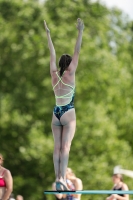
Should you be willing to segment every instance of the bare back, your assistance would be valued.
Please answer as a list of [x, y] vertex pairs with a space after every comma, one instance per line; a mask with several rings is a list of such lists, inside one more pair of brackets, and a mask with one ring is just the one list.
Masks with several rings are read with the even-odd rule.
[[69, 72], [71, 71], [67, 70], [63, 73], [62, 77], [60, 77], [59, 72], [60, 71], [53, 72], [51, 78], [52, 76], [52, 84], [56, 100], [56, 105], [62, 106], [66, 105], [70, 103], [74, 94], [75, 88], [75, 73], [71, 73]]

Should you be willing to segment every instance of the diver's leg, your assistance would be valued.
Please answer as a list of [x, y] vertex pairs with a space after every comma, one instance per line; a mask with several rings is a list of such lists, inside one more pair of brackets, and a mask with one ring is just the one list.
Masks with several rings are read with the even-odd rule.
[[76, 120], [75, 109], [70, 109], [70, 110], [64, 113], [61, 118], [60, 121], [63, 126], [62, 133], [61, 147], [60, 164], [60, 170], [61, 176], [60, 180], [64, 182], [65, 182], [66, 171], [68, 164], [69, 154], [71, 143], [75, 133], [76, 127]]
[[56, 181], [58, 181], [60, 177], [60, 154], [61, 146], [62, 130], [62, 126], [59, 120], [58, 120], [54, 114], [53, 115], [51, 126], [54, 139], [54, 148], [53, 157], [54, 167], [56, 179]]

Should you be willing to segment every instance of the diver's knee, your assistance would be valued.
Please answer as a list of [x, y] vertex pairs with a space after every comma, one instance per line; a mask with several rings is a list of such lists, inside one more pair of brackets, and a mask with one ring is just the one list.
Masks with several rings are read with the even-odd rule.
[[56, 145], [54, 148], [54, 152], [55, 154], [59, 154], [60, 152], [60, 145]]
[[70, 149], [71, 143], [68, 143], [64, 145], [61, 150], [63, 154], [69, 153]]

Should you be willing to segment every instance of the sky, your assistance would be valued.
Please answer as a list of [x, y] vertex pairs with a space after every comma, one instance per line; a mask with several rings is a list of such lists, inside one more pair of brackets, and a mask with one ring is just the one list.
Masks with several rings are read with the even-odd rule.
[[113, 6], [117, 7], [122, 10], [127, 14], [128, 14], [130, 19], [133, 20], [133, 0], [100, 0], [100, 2], [101, 2], [108, 6], [109, 7], [115, 7]]

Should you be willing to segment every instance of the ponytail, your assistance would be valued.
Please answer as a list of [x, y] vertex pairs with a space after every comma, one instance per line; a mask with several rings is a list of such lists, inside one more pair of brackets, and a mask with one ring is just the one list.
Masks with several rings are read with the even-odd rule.
[[67, 54], [63, 54], [60, 59], [59, 61], [60, 73], [60, 78], [62, 76], [64, 72], [67, 68], [67, 66], [68, 68], [72, 60], [72, 57], [71, 56]]

